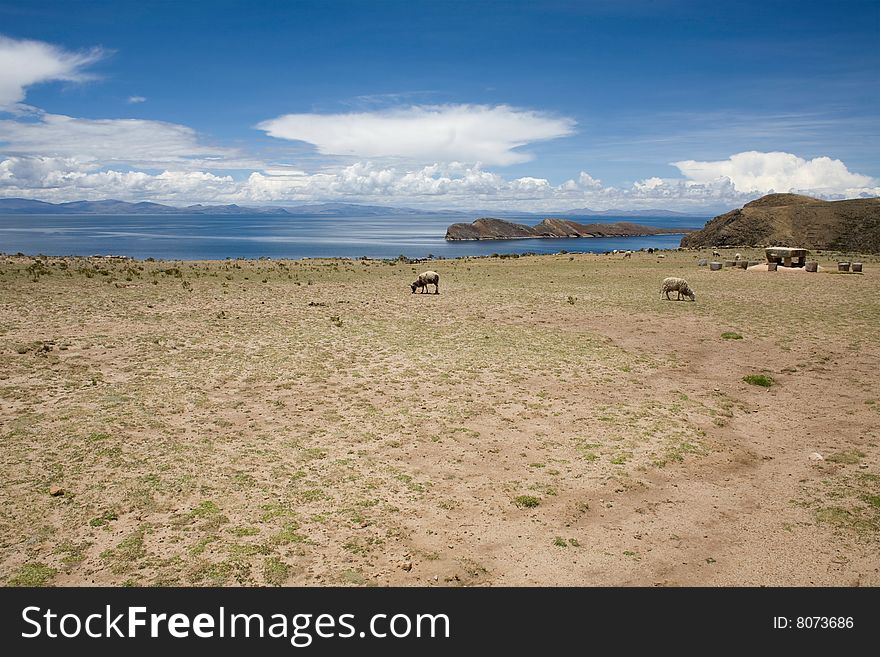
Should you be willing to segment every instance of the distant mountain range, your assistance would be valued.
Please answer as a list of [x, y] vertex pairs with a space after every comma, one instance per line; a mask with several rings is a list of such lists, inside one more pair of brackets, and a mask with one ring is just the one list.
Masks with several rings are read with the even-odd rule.
[[[80, 201], [54, 203], [22, 198], [1, 198], [0, 203], [0, 214], [89, 214], [112, 215], [190, 215], [195, 214], [218, 215], [241, 215], [250, 214], [292, 216], [314, 215], [335, 217], [362, 216], [470, 215], [491, 214], [498, 216], [518, 217], [537, 216], [545, 217], [549, 213], [538, 213], [518, 211], [473, 211], [443, 210], [436, 211], [417, 209], [332, 202], [284, 207], [256, 207], [231, 205], [207, 205], [199, 204], [179, 207], [144, 201], [135, 203], [116, 200]], [[637, 210], [620, 210], [614, 209], [598, 211], [587, 208], [581, 208], [553, 214], [565, 216], [646, 217], [705, 217], [712, 213], [692, 214], [657, 209]]]
[[563, 213], [566, 216], [603, 216], [626, 217], [705, 217], [709, 213], [686, 213], [657, 209], [633, 210], [621, 210], [617, 209], [601, 210], [594, 210], [587, 208], [580, 208], [567, 211]]
[[464, 214], [452, 211], [437, 212], [407, 208], [401, 208], [341, 203], [327, 203], [304, 205], [289, 207], [247, 207], [234, 204], [226, 205], [205, 205], [199, 204], [182, 207], [178, 207], [149, 202], [132, 203], [118, 200], [84, 201], [76, 201], [57, 204], [30, 199], [16, 198], [0, 199], [0, 214], [89, 214], [112, 215], [185, 215], [201, 214], [210, 215], [249, 215], [253, 214], [291, 216], [313, 215], [328, 216], [395, 216]]

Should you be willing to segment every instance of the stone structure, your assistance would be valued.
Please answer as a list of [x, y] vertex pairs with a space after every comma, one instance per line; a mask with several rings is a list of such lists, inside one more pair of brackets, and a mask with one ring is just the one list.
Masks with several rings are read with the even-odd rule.
[[807, 250], [802, 248], [776, 247], [767, 247], [765, 251], [768, 263], [774, 263], [786, 267], [804, 267], [806, 262]]

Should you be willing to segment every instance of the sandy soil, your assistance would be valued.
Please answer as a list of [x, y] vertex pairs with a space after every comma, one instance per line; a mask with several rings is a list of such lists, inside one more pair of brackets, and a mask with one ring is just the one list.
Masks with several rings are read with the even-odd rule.
[[[864, 256], [865, 274], [836, 274], [832, 254], [818, 257], [828, 272], [796, 276], [744, 270], [709, 271], [695, 264], [708, 250], [632, 256], [571, 255], [430, 262], [310, 261], [135, 262], [88, 258], [0, 257], [0, 461], [3, 501], [0, 517], [0, 580], [8, 584], [91, 585], [880, 585], [880, 261]], [[660, 300], [659, 281], [670, 275], [687, 277], [697, 294], [696, 303]], [[440, 295], [410, 294], [409, 283], [424, 268], [441, 272]], [[750, 375], [770, 377], [770, 388], [747, 383]]]

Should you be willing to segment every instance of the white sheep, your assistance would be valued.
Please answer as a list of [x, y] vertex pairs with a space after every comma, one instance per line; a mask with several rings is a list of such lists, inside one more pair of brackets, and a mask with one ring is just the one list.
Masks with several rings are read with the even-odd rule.
[[623, 258], [631, 258], [633, 252], [629, 250], [627, 251], [625, 251], [623, 255]]
[[720, 257], [721, 255], [719, 251], [714, 249], [712, 253], [713, 257]]
[[415, 293], [417, 288], [421, 288], [421, 293], [425, 293], [429, 284], [433, 284], [435, 286], [435, 290], [434, 294], [439, 294], [439, 274], [433, 271], [426, 271], [419, 275], [418, 279], [411, 284], [412, 293]]
[[673, 277], [668, 277], [663, 280], [661, 287], [661, 300], [664, 294], [665, 294], [667, 300], [670, 300], [669, 292], [674, 291], [678, 292], [677, 300], [681, 300], [682, 294], [695, 302], [695, 294], [691, 289], [687, 281], [681, 278]]
[[738, 261], [742, 259], [742, 257], [740, 253], [736, 253], [734, 257], [735, 260]]

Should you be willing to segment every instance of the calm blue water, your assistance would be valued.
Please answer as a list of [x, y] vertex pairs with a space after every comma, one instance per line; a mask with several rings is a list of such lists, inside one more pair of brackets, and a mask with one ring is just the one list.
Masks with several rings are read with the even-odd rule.
[[[472, 219], [436, 215], [405, 217], [354, 217], [237, 215], [233, 216], [187, 215], [0, 215], [0, 253], [12, 254], [79, 255], [112, 254], [141, 258], [174, 259], [208, 259], [273, 257], [296, 259], [309, 257], [392, 258], [402, 254], [410, 258], [467, 256], [511, 253], [602, 252], [616, 249], [677, 248], [681, 235], [620, 238], [573, 239], [541, 239], [447, 242], [444, 238], [448, 224]], [[704, 218], [645, 218], [628, 221], [663, 227], [703, 227]], [[612, 222], [620, 219], [591, 217], [576, 220], [584, 222]], [[541, 219], [529, 217], [511, 220], [534, 225]]]

